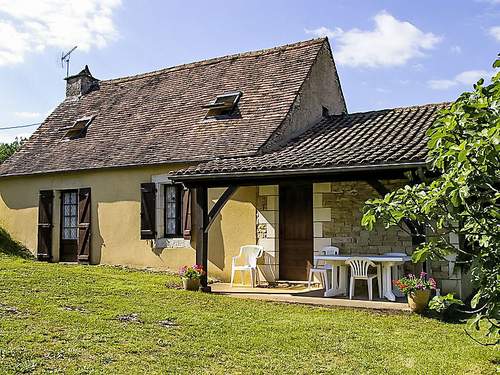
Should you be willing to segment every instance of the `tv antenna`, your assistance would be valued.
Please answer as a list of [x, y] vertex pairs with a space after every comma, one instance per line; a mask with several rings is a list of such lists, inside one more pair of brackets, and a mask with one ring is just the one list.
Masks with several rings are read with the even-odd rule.
[[64, 68], [64, 63], [66, 63], [66, 77], [70, 76], [69, 75], [70, 56], [73, 51], [78, 47], [76, 46], [66, 53], [62, 52], [61, 57], [61, 67]]

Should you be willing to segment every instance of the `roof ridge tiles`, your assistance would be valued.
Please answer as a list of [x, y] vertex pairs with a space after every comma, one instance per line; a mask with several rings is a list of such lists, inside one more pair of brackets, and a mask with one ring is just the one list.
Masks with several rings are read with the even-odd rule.
[[423, 108], [438, 107], [444, 107], [453, 103], [449, 102], [444, 101], [444, 102], [431, 103], [427, 103], [418, 105], [404, 106], [389, 108], [380, 109], [367, 111], [361, 111], [349, 113], [345, 113], [336, 115], [330, 115], [330, 118], [335, 118], [344, 116], [348, 116], [367, 115], [379, 112], [394, 111], [410, 110], [414, 110]]
[[109, 84], [120, 83], [138, 79], [151, 77], [165, 73], [170, 72], [194, 68], [195, 67], [209, 65], [238, 58], [243, 58], [261, 56], [277, 52], [284, 51], [306, 47], [316, 44], [321, 44], [328, 40], [327, 36], [320, 38], [316, 38], [283, 45], [275, 47], [227, 55], [207, 59], [173, 66], [159, 69], [154, 71], [127, 76], [114, 78], [100, 81], [101, 84]]

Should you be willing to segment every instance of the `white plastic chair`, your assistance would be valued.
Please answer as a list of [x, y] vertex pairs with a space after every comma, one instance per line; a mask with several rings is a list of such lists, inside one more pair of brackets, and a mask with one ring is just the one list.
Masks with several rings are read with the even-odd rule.
[[236, 271], [241, 271], [242, 275], [242, 281], [244, 281], [243, 275], [245, 271], [249, 271], [251, 279], [251, 286], [254, 287], [255, 286], [255, 282], [258, 277], [257, 266], [257, 260], [262, 254], [264, 250], [262, 246], [258, 245], [247, 245], [241, 247], [239, 255], [232, 257], [231, 287], [233, 286], [234, 278]]
[[[310, 288], [314, 275], [319, 273], [322, 284], [325, 289], [330, 289], [328, 274], [328, 270], [332, 270], [333, 266], [328, 264], [325, 264], [321, 266], [319, 265], [319, 261], [316, 261], [313, 267], [309, 270], [308, 284], [308, 288]], [[339, 255], [339, 248], [334, 246], [326, 246], [321, 250], [320, 255]]]
[[[378, 282], [379, 298], [382, 298], [381, 279], [381, 269], [380, 265], [377, 265], [371, 261], [367, 258], [361, 257], [354, 257], [345, 261], [349, 265], [351, 270], [349, 299], [350, 298], [351, 300], [354, 294], [355, 282], [356, 279], [360, 279], [367, 280], [368, 292], [369, 300], [373, 300], [373, 279], [376, 278]], [[369, 267], [374, 267], [378, 270], [376, 274], [368, 274]]]

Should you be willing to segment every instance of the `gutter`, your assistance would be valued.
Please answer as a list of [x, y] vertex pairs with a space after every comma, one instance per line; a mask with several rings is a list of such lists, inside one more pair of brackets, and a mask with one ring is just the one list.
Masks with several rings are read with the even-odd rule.
[[390, 170], [406, 168], [419, 168], [424, 167], [428, 164], [423, 161], [418, 162], [393, 163], [374, 165], [361, 165], [337, 167], [317, 168], [296, 169], [294, 170], [287, 169], [260, 171], [234, 172], [223, 172], [217, 173], [184, 175], [180, 174], [171, 176], [170, 178], [175, 181], [213, 180], [226, 177], [231, 178], [241, 178], [252, 177], [256, 178], [261, 177], [280, 177], [287, 176], [308, 175], [321, 174], [350, 172], [363, 171], [375, 171]]

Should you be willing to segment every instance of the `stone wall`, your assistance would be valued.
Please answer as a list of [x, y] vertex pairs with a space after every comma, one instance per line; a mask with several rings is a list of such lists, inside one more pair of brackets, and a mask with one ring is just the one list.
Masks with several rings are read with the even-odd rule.
[[[381, 225], [376, 225], [373, 231], [368, 231], [361, 226], [362, 210], [365, 201], [380, 196], [368, 183], [361, 182], [346, 182], [320, 183], [314, 184], [313, 193], [314, 215], [314, 250], [316, 254], [325, 246], [333, 245], [339, 247], [341, 254], [357, 255], [370, 254], [382, 254], [388, 252], [404, 252], [410, 255], [414, 248], [410, 235], [397, 227], [385, 228]], [[466, 298], [472, 291], [470, 276], [463, 271], [460, 266], [454, 265], [452, 256], [449, 261], [427, 261], [426, 271], [436, 279], [442, 294], [453, 292], [461, 298]], [[407, 181], [401, 180], [381, 181], [391, 191], [405, 185]], [[422, 264], [405, 263], [404, 272], [419, 273], [422, 269]], [[455, 241], [458, 247], [458, 237]]]
[[[392, 228], [386, 229], [381, 225], [376, 226], [372, 232], [368, 231], [361, 226], [362, 209], [366, 200], [378, 197], [378, 193], [369, 185], [364, 182], [336, 182], [332, 183], [315, 183], [313, 189], [314, 195], [313, 199], [314, 241], [314, 252], [318, 252], [325, 246], [331, 245], [339, 247], [341, 254], [382, 254], [388, 252], [404, 252], [409, 254], [413, 251], [411, 236], [399, 228]], [[383, 181], [384, 185], [391, 190], [399, 186], [404, 185], [405, 181]]]
[[346, 112], [346, 106], [336, 69], [328, 44], [324, 43], [309, 73], [295, 99], [286, 117], [280, 125], [261, 148], [261, 151], [267, 152], [285, 144], [291, 139], [297, 136], [320, 121], [323, 116], [323, 108], [327, 109], [330, 115], [336, 115]]

